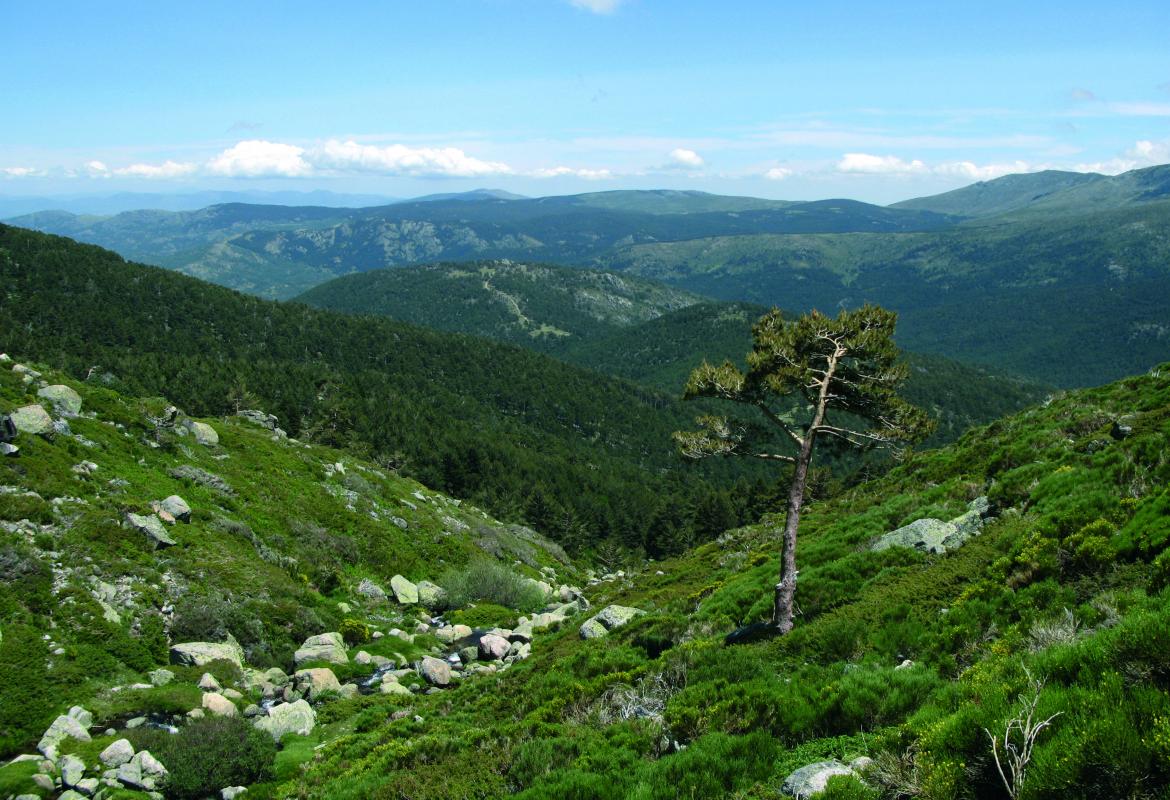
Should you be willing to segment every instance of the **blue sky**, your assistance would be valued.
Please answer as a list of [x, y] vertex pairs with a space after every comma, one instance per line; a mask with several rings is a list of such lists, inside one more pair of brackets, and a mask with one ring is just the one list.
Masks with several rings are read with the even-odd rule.
[[0, 195], [138, 191], [319, 189], [404, 196], [488, 186], [534, 195], [626, 188], [669, 187], [793, 199], [848, 196], [880, 203], [936, 192], [1003, 174], [1047, 168], [1116, 172], [1170, 160], [1170, 3], [992, 2], [961, 4], [902, 2], [690, 2], [686, 0], [435, 0], [429, 2], [37, 3], [5, 3], [0, 45]]

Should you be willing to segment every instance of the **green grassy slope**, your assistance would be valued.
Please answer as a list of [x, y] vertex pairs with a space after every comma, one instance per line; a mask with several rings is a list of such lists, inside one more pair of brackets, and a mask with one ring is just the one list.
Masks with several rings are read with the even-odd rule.
[[[193, 683], [203, 670], [177, 670], [191, 685], [111, 692], [110, 687], [144, 681], [146, 671], [168, 662], [168, 643], [234, 635], [252, 668], [280, 667], [291, 672], [293, 651], [308, 636], [336, 629], [347, 616], [385, 628], [408, 625], [395, 610], [377, 607], [355, 590], [365, 577], [385, 586], [394, 574], [437, 580], [446, 569], [477, 559], [523, 560], [516, 570], [535, 576], [543, 564], [573, 575], [562, 550], [532, 532], [501, 524], [476, 507], [455, 501], [351, 453], [282, 438], [242, 418], [207, 419], [220, 436], [217, 446], [200, 445], [182, 426], [159, 428], [168, 399], [125, 396], [94, 382], [76, 381], [41, 367], [44, 383], [68, 383], [83, 399], [81, 416], [64, 419], [69, 428], [50, 439], [24, 434], [18, 436], [19, 456], [0, 458], [0, 662], [11, 678], [0, 696], [0, 757], [30, 750], [56, 715], [81, 702], [98, 714], [98, 724], [127, 712], [154, 710], [183, 714], [200, 700]], [[178, 544], [156, 551], [145, 535], [122, 524], [125, 513], [151, 514], [151, 503], [174, 494], [182, 496], [192, 508], [191, 520], [166, 529]], [[0, 363], [0, 411], [44, 403], [36, 394], [40, 381], [26, 384], [10, 362]], [[213, 475], [225, 484], [216, 489], [174, 471], [193, 468]], [[403, 653], [416, 652], [395, 638]]]
[[[793, 769], [827, 758], [874, 757], [868, 788], [846, 781], [825, 798], [927, 797], [943, 799], [1005, 797], [984, 728], [999, 733], [1041, 681], [1036, 719], [1058, 715], [1038, 739], [1021, 798], [1159, 797], [1170, 787], [1170, 604], [1168, 600], [1170, 373], [1170, 364], [1152, 374], [1065, 396], [967, 435], [950, 448], [921, 454], [878, 480], [809, 507], [799, 542], [798, 626], [789, 637], [726, 647], [723, 634], [767, 615], [778, 562], [777, 522], [747, 528], [628, 577], [600, 583], [589, 594], [596, 608], [612, 601], [641, 608], [649, 614], [601, 640], [581, 641], [575, 629], [538, 636], [533, 658], [501, 680], [411, 702], [407, 717], [385, 721], [394, 704], [374, 699], [363, 710], [357, 731], [327, 743], [306, 773], [283, 789], [298, 798], [419, 797], [627, 798], [726, 797], [781, 798], [781, 783]], [[872, 539], [920, 517], [953, 518], [979, 495], [989, 496], [995, 516], [977, 537], [943, 557], [899, 548], [871, 552]], [[1114, 437], [1115, 422], [1129, 429]]]
[[970, 218], [992, 217], [1026, 208], [1071, 188], [1106, 180], [1106, 176], [1097, 174], [1046, 170], [1040, 172], [1008, 175], [988, 181], [981, 181], [971, 185], [936, 195], [912, 199], [891, 204], [892, 207], [935, 211]]

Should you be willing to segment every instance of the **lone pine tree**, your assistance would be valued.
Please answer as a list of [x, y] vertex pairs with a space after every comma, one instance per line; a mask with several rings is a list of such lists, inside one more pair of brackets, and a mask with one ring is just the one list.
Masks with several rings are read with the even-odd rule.
[[795, 552], [798, 528], [814, 446], [821, 435], [851, 447], [898, 449], [900, 444], [922, 440], [934, 426], [925, 412], [901, 399], [896, 390], [909, 373], [893, 341], [896, 313], [870, 305], [832, 317], [814, 311], [789, 321], [775, 308], [753, 325], [753, 346], [747, 357], [747, 373], [727, 361], [717, 367], [705, 362], [692, 372], [685, 389], [685, 399], [704, 397], [731, 401], [751, 409], [751, 418], [732, 418], [708, 415], [697, 418], [702, 430], [673, 434], [683, 455], [690, 458], [739, 455], [793, 464], [793, 471], [787, 501], [780, 575], [775, 590], [772, 623], [782, 634], [792, 630], [797, 573]]

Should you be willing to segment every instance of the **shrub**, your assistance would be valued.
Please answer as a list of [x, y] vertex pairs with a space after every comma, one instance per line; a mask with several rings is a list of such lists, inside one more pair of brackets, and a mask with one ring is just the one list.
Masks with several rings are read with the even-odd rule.
[[345, 618], [341, 623], [339, 627], [339, 631], [345, 641], [350, 646], [354, 646], [369, 641], [371, 637], [369, 626], [359, 620], [351, 618]]
[[272, 776], [276, 745], [268, 734], [255, 728], [246, 720], [236, 717], [209, 717], [186, 724], [175, 736], [158, 730], [137, 729], [129, 734], [137, 749], [149, 749], [166, 767], [169, 773], [165, 793], [168, 798], [189, 800], [218, 795], [220, 789], [227, 786], [246, 785], [264, 781]]
[[463, 569], [447, 571], [439, 581], [448, 594], [448, 602], [453, 607], [460, 607], [476, 601], [488, 602], [514, 609], [525, 611], [537, 610], [544, 605], [545, 600], [542, 591], [534, 584], [498, 563], [484, 559], [473, 562]]

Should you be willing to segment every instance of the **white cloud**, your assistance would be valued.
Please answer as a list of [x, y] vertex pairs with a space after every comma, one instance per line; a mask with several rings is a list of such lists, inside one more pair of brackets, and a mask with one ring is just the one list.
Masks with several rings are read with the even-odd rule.
[[1109, 104], [1109, 109], [1117, 114], [1125, 116], [1141, 116], [1170, 117], [1170, 103], [1140, 102], [1118, 102]]
[[113, 170], [113, 174], [120, 176], [135, 177], [154, 179], [167, 179], [180, 177], [192, 174], [196, 171], [197, 165], [190, 163], [182, 163], [169, 160], [157, 165], [142, 163], [135, 164]]
[[669, 153], [672, 166], [689, 169], [699, 169], [703, 167], [705, 162], [701, 156], [693, 150], [684, 148], [676, 148]]
[[92, 160], [86, 163], [85, 168], [88, 172], [90, 174], [94, 176], [107, 176], [109, 172], [109, 168], [104, 162], [97, 160]]
[[1170, 162], [1170, 139], [1158, 141], [1146, 140], [1138, 140], [1120, 156], [1104, 161], [1078, 164], [1072, 169], [1083, 172], [1094, 172], [1113, 175], [1131, 170]]
[[44, 174], [39, 170], [28, 167], [17, 166], [13, 167], [0, 168], [0, 174], [8, 178], [34, 177]]
[[582, 178], [588, 180], [602, 180], [614, 178], [616, 176], [608, 169], [571, 168], [564, 165], [551, 168], [539, 168], [528, 173], [531, 177], [544, 178], [561, 177], [568, 176]]
[[783, 167], [774, 167], [767, 170], [763, 175], [766, 179], [776, 181], [785, 179], [793, 175], [793, 170]]
[[994, 179], [1009, 174], [1035, 171], [1036, 167], [1024, 161], [1017, 161], [1008, 163], [978, 165], [970, 161], [949, 162], [937, 165], [931, 169], [933, 173], [946, 176], [952, 176], [981, 181]]
[[307, 157], [312, 166], [318, 169], [345, 172], [356, 172], [419, 177], [475, 177], [510, 174], [514, 171], [506, 163], [486, 161], [469, 156], [462, 150], [454, 147], [436, 148], [425, 147], [415, 148], [399, 144], [385, 146], [363, 145], [353, 141], [328, 140], [323, 145], [308, 152]]
[[863, 153], [848, 153], [837, 163], [836, 168], [839, 172], [871, 174], [912, 174], [927, 172], [925, 164], [919, 160], [906, 161], [896, 156], [881, 156]]
[[293, 145], [260, 140], [244, 140], [211, 159], [207, 165], [207, 171], [213, 174], [231, 177], [302, 177], [311, 174], [313, 168], [304, 157], [304, 149]]
[[568, 0], [574, 7], [586, 10], [596, 14], [612, 14], [624, 0]]

